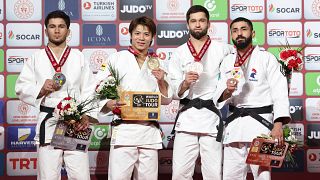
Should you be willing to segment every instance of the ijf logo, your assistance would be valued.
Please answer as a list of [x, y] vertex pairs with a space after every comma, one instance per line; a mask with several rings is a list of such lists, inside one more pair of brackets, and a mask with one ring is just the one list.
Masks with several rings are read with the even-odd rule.
[[320, 119], [320, 98], [307, 98], [306, 101], [307, 106], [306, 109], [306, 120], [309, 121], [319, 121]]
[[83, 24], [83, 45], [86, 46], [115, 46], [116, 44], [116, 25], [114, 24]]
[[319, 19], [320, 17], [320, 0], [304, 0], [304, 15], [305, 19]]
[[117, 1], [115, 0], [107, 0], [109, 1], [103, 0], [85, 0], [87, 1], [82, 1], [82, 20], [89, 21], [97, 21], [102, 20], [100, 21], [112, 20], [116, 20], [117, 14]]
[[299, 22], [269, 22], [267, 25], [267, 36], [268, 44], [271, 45], [275, 45], [286, 44], [286, 40], [288, 40], [288, 43], [291, 45], [301, 45], [302, 41], [302, 24]]
[[153, 18], [153, 0], [142, 0], [136, 1], [120, 0], [120, 20], [131, 20], [138, 17], [143, 16], [147, 16]]
[[41, 11], [37, 11], [37, 9], [41, 9], [42, 7], [42, 1], [38, 1], [36, 2], [33, 0], [13, 0], [11, 1], [7, 1], [6, 8], [7, 12], [6, 15], [7, 20], [12, 21], [36, 21], [41, 20], [42, 16]]
[[80, 1], [76, 0], [45, 0], [45, 16], [46, 16], [51, 12], [55, 10], [59, 10], [63, 11], [69, 16], [71, 20], [78, 20], [79, 18], [79, 5]]
[[41, 46], [42, 42], [42, 25], [39, 23], [27, 23], [29, 24], [23, 23], [25, 24], [19, 23], [8, 23], [6, 27], [7, 33], [6, 39], [7, 41], [7, 45], [11, 47], [40, 46]]
[[15, 150], [20, 149], [20, 150], [24, 149], [23, 150], [29, 149], [27, 150], [32, 150], [36, 149], [35, 140], [34, 142], [35, 132], [35, 127], [33, 126], [12, 126], [7, 128], [7, 143], [8, 149]]
[[315, 173], [319, 173], [320, 171], [320, 149], [308, 149], [307, 152], [307, 168], [308, 172]]
[[264, 19], [264, 0], [258, 0], [254, 1], [248, 0], [230, 0], [230, 18], [233, 19], [240, 17], [250, 18], [252, 20], [257, 19], [255, 20], [260, 20]]
[[320, 43], [320, 32], [318, 26], [319, 28], [320, 24], [319, 22], [306, 22], [304, 26], [305, 28], [305, 43], [308, 44], [315, 45], [319, 45]]
[[272, 20], [275, 19], [285, 19], [283, 20], [290, 19], [301, 19], [302, 15], [302, 1], [300, 0], [281, 0], [283, 1], [275, 0], [268, 0], [267, 3], [268, 10], [267, 11], [267, 17]]
[[258, 81], [258, 79], [256, 79], [257, 71], [254, 67], [253, 69], [252, 67], [251, 72], [249, 77], [249, 81]]

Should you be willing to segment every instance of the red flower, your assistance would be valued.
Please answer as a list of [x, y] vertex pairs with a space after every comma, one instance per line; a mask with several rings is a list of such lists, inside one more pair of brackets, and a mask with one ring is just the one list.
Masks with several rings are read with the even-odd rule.
[[61, 110], [62, 108], [62, 102], [60, 102], [57, 106], [57, 108]]
[[69, 110], [67, 109], [71, 108], [70, 104], [68, 104], [64, 106], [63, 110]]
[[71, 100], [72, 99], [69, 95], [68, 97], [66, 97], [62, 100]]
[[113, 114], [117, 115], [121, 115], [121, 109], [118, 107], [116, 107], [112, 110]]

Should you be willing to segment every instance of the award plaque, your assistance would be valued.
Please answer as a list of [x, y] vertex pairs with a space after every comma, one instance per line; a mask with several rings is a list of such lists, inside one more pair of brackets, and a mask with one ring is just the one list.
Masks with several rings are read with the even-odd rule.
[[247, 164], [253, 164], [266, 167], [272, 167], [279, 168], [281, 167], [287, 151], [288, 147], [288, 143], [285, 142], [285, 144], [281, 146], [276, 144], [275, 140], [269, 139], [259, 138], [255, 138], [251, 144], [251, 146], [246, 161]]
[[57, 148], [68, 150], [74, 150], [86, 152], [88, 149], [90, 145], [92, 133], [92, 129], [93, 129], [90, 125], [86, 130], [80, 131], [75, 131], [74, 128], [74, 124], [69, 124], [65, 122], [61, 121], [58, 121], [51, 141], [51, 145]]
[[144, 120], [146, 121], [151, 120], [155, 121], [156, 120], [160, 120], [160, 115], [161, 97], [160, 93], [152, 92], [139, 92], [129, 91], [126, 91], [122, 92], [120, 97], [120, 101], [126, 103], [126, 105], [122, 106], [121, 107], [121, 118], [124, 120]]

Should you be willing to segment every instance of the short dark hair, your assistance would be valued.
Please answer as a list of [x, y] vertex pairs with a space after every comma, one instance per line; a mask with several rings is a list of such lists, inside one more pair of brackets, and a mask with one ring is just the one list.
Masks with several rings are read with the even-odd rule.
[[207, 19], [209, 22], [209, 14], [208, 10], [204, 7], [200, 5], [194, 5], [190, 7], [186, 14], [186, 18], [187, 22], [189, 22], [190, 16], [190, 14], [197, 13], [197, 12], [201, 12], [205, 13]]
[[49, 20], [55, 18], [62, 18], [65, 22], [67, 26], [68, 30], [70, 26], [70, 18], [67, 14], [60, 10], [55, 10], [57, 11], [53, 11], [48, 14], [45, 19], [45, 23], [46, 29], [49, 23]]
[[230, 27], [230, 31], [231, 29], [233, 24], [237, 22], [242, 22], [240, 21], [246, 22], [249, 26], [252, 32], [253, 28], [253, 25], [251, 21], [250, 20], [243, 17], [239, 17], [235, 19], [231, 22]]
[[132, 31], [139, 25], [145, 26], [148, 27], [148, 28], [152, 35], [153, 37], [156, 33], [156, 26], [153, 20], [149, 17], [145, 16], [141, 16], [141, 17], [136, 18], [131, 21], [129, 27], [129, 31], [131, 35], [132, 33]]

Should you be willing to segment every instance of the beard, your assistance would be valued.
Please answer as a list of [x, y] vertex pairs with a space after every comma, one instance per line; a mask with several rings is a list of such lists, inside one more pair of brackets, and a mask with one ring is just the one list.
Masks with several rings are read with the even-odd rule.
[[[235, 41], [233, 38], [232, 40], [233, 44], [237, 47], [235, 48], [242, 50], [248, 47], [252, 42], [252, 35], [251, 35], [247, 38], [246, 38], [242, 36], [238, 36]], [[237, 42], [238, 39], [244, 39], [244, 41]]]
[[49, 38], [49, 41], [57, 46], [58, 46], [65, 42], [67, 37], [64, 38], [59, 40], [57, 40]]
[[199, 40], [203, 37], [207, 35], [207, 33], [208, 29], [204, 29], [204, 30], [200, 32], [196, 32], [192, 30], [189, 30], [191, 35], [196, 39]]

